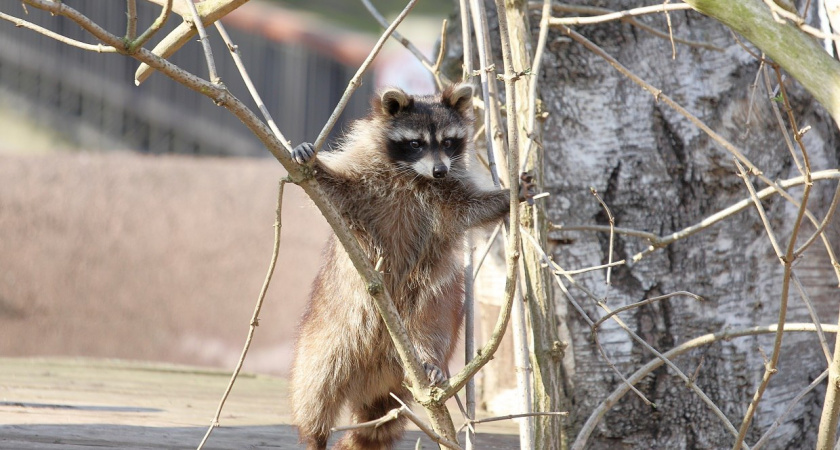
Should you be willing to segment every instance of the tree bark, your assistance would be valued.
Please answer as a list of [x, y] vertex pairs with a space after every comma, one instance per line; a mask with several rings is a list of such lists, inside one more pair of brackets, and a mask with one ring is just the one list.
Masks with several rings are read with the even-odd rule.
[[[690, 122], [584, 48], [552, 30], [538, 77], [544, 108], [549, 114], [543, 130], [545, 190], [551, 194], [544, 202], [548, 220], [561, 225], [608, 225], [607, 215], [589, 190], [594, 186], [612, 212], [616, 226], [665, 235], [689, 226], [750, 195], [736, 172], [733, 157]], [[637, 262], [612, 269], [611, 285], [606, 285], [604, 270], [576, 276], [578, 282], [614, 308], [681, 289], [703, 296], [702, 302], [683, 297], [662, 300], [619, 314], [631, 329], [662, 352], [702, 334], [740, 327], [775, 324], [778, 319], [783, 270], [753, 207], [707, 229], [648, 255]], [[669, 13], [674, 36], [714, 44], [722, 52], [676, 44], [676, 59], [671, 59], [671, 43], [621, 21], [575, 28], [638, 75], [661, 90], [739, 148], [771, 180], [798, 176], [762, 83], [753, 89], [759, 65], [721, 23], [690, 10]], [[661, 448], [678, 449], [731, 447], [735, 440], [718, 419], [670, 370], [662, 366], [636, 386], [656, 407], [651, 407], [630, 393], [604, 417], [586, 448]], [[556, 306], [543, 305], [529, 296], [530, 313], [547, 319], [532, 330], [536, 359], [541, 352], [562, 362], [556, 364], [534, 363], [535, 378], [547, 378], [567, 393], [572, 438], [598, 404], [623, 382], [599, 353], [587, 324], [561, 295]], [[764, 371], [762, 354], [772, 351], [772, 335], [719, 342], [687, 353], [674, 360], [738, 427]], [[815, 335], [785, 334], [779, 368], [763, 397], [745, 442], [753, 444], [781, 414], [791, 399], [825, 370], [826, 360]], [[803, 87], [789, 76], [785, 83], [800, 127], [811, 126], [803, 140], [815, 171], [840, 167], [840, 137], [833, 119]], [[823, 323], [834, 323], [837, 316], [837, 280], [822, 243], [815, 243], [794, 266]], [[609, 233], [586, 231], [557, 231], [549, 233], [547, 245], [553, 259], [568, 270], [605, 264], [609, 259]], [[785, 417], [766, 448], [813, 448], [825, 390], [813, 390]], [[653, 357], [610, 320], [598, 329], [600, 341], [611, 362], [626, 376]], [[774, 231], [786, 245], [798, 208], [776, 194], [763, 202]], [[820, 220], [831, 201], [837, 182], [817, 181], [812, 188], [809, 208]], [[649, 247], [647, 240], [616, 234], [612, 260], [628, 259]], [[811, 322], [807, 309], [798, 293], [788, 301], [788, 322]], [[596, 320], [605, 314], [580, 289], [569, 288], [591, 319]], [[659, 30], [669, 30], [664, 13], [636, 19]], [[835, 251], [840, 250], [840, 220], [834, 218], [827, 233]], [[638, 6], [627, 0], [610, 3], [615, 10]], [[800, 244], [815, 229], [807, 224], [800, 233]], [[542, 336], [557, 344], [548, 350]], [[798, 200], [802, 189], [787, 190]], [[555, 443], [536, 448], [559, 448]], [[510, 370], [496, 365], [491, 370]]]
[[[608, 224], [602, 209], [588, 191], [591, 185], [601, 193], [616, 219], [616, 226], [663, 234], [679, 230], [749, 195], [736, 175], [733, 158], [690, 123], [586, 50], [555, 35], [549, 37], [549, 49], [540, 78], [544, 101], [550, 113], [545, 129], [546, 169], [551, 221], [560, 224]], [[647, 256], [635, 265], [613, 269], [612, 286], [606, 286], [602, 272], [578, 277], [588, 289], [605, 296], [611, 308], [683, 289], [705, 297], [704, 303], [682, 298], [667, 299], [622, 314], [622, 318], [651, 345], [664, 351], [699, 334], [740, 326], [772, 324], [777, 320], [782, 270], [754, 208], [734, 216], [714, 227]], [[672, 61], [670, 43], [620, 22], [577, 28], [626, 66], [671, 97], [736, 145], [772, 180], [797, 176], [762, 86], [750, 100], [758, 63], [738, 45], [724, 26], [694, 12], [670, 13], [675, 36], [710, 42], [725, 50], [721, 52], [678, 46], [676, 59]], [[607, 415], [590, 441], [590, 448], [718, 448], [731, 446], [734, 439], [700, 401], [669, 371], [663, 368], [636, 386], [657, 406], [651, 409], [635, 396], [627, 396]], [[738, 427], [763, 371], [761, 349], [769, 354], [772, 340], [766, 337], [720, 342], [674, 361], [688, 374], [697, 373], [696, 382]], [[778, 416], [789, 400], [825, 369], [825, 359], [813, 335], [785, 335], [779, 370], [764, 397], [746, 441], [752, 444]], [[590, 328], [573, 312], [568, 315], [572, 349], [564, 361], [572, 379], [573, 421], [577, 429], [596, 405], [620, 382], [602, 359], [590, 338]], [[804, 139], [815, 169], [838, 168], [840, 139], [829, 115], [797, 83], [789, 83], [799, 124], [812, 127]], [[815, 244], [795, 267], [824, 321], [831, 324], [836, 316], [837, 282], [824, 250]], [[598, 232], [565, 232], [552, 235], [562, 244], [553, 255], [567, 270], [607, 263], [608, 235]], [[770, 448], [813, 448], [822, 397], [814, 391], [783, 422]], [[653, 357], [630, 340], [621, 329], [607, 322], [598, 333], [610, 360], [625, 374]], [[786, 241], [797, 209], [777, 196], [764, 203], [777, 235]], [[614, 259], [629, 258], [649, 245], [643, 240], [616, 235]], [[831, 199], [834, 183], [816, 183], [810, 207], [819, 217]], [[789, 303], [788, 321], [810, 321], [802, 301], [795, 295]], [[572, 290], [592, 318], [601, 317], [594, 304], [578, 290]], [[646, 23], [666, 30], [665, 18], [661, 16], [640, 19]], [[636, 5], [621, 1], [623, 8]]]

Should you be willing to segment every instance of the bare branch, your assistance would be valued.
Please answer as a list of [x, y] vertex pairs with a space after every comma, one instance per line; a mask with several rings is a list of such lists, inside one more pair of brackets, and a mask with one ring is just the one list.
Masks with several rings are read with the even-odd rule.
[[672, 293], [650, 298], [645, 300], [617, 308], [604, 316], [592, 325], [593, 329], [597, 330], [603, 323], [614, 315], [628, 310], [637, 308], [651, 303], [678, 296], [686, 296], [699, 301], [704, 300], [701, 296], [685, 291], [679, 291]]
[[[195, 36], [197, 32], [189, 11], [182, 1], [172, 5], [172, 11], [184, 18], [185, 22], [181, 23], [151, 51], [165, 60], [170, 57]], [[226, 15], [249, 0], [206, 0], [196, 5], [196, 7], [204, 25], [208, 26]], [[135, 84], [139, 86], [153, 73], [154, 69], [144, 62], [135, 73]], [[165, 5], [172, 0], [148, 0], [161, 5]]]
[[615, 233], [614, 230], [615, 220], [609, 208], [594, 188], [590, 186], [590, 191], [596, 198], [606, 213], [609, 223], [610, 230], [609, 233], [608, 259], [606, 275], [606, 283], [609, 287], [611, 283], [611, 271], [614, 248], [614, 237]]
[[486, 27], [487, 19], [484, 2], [480, 0], [470, 0], [470, 11], [475, 32], [479, 61], [479, 66], [478, 70], [482, 88], [482, 99], [484, 107], [484, 125], [487, 156], [487, 162], [494, 184], [497, 188], [501, 186], [495, 155], [503, 154], [505, 146], [501, 129], [501, 117], [498, 105], [498, 90], [495, 77], [488, 75], [495, 72], [495, 66], [492, 60], [489, 32]]
[[478, 262], [475, 266], [473, 273], [473, 279], [477, 278], [479, 272], [491, 248], [500, 232], [502, 227], [502, 223], [501, 222], [495, 226], [483, 249], [479, 254]]
[[141, 47], [160, 30], [169, 18], [172, 8], [173, 0], [164, 0], [161, 13], [148, 29], [143, 32], [139, 37], [128, 44], [128, 54], [133, 53], [137, 48]]
[[467, 0], [459, 0], [460, 10], [461, 28], [463, 55], [462, 80], [467, 81], [472, 73], [472, 44], [471, 40], [472, 32], [470, 24], [470, 14], [469, 5]]
[[[820, 450], [830, 450], [835, 446], [838, 421], [840, 414], [840, 333], [835, 338], [835, 345], [833, 358], [828, 368], [829, 376], [829, 380], [826, 387], [826, 392], [818, 432], [817, 444], [816, 448]], [[838, 326], [840, 326], [840, 317], [838, 320]]]
[[822, 104], [838, 124], [840, 124], [840, 62], [829, 56], [817, 42], [795, 25], [778, 23], [762, 0], [741, 0], [737, 2], [726, 0], [684, 0], [697, 10], [718, 20], [750, 41], [781, 66], [810, 92], [818, 102]]
[[781, 24], [786, 24], [786, 21], [790, 21], [797, 27], [804, 32], [818, 39], [827, 40], [840, 41], [840, 35], [829, 33], [824, 33], [823, 31], [808, 25], [805, 19], [794, 12], [788, 11], [781, 7], [771, 0], [763, 0], [764, 2], [769, 8], [774, 19]]
[[[784, 87], [780, 80], [780, 92], [793, 129], [796, 134], [795, 139], [799, 145], [803, 157], [805, 183], [801, 202], [792, 229], [785, 254], [781, 255], [769, 224], [764, 216], [762, 216], [767, 231], [783, 265], [784, 269], [779, 307], [778, 329], [775, 337], [772, 355], [768, 364], [766, 364], [764, 374], [744, 417], [733, 449], [736, 450], [744, 440], [757, 406], [771, 378], [777, 371], [778, 362], [781, 354], [781, 346], [783, 335], [783, 326], [786, 320], [787, 307], [794, 260], [794, 252], [799, 231], [807, 211], [807, 205], [812, 186], [811, 169], [808, 155], [797, 130], [796, 122]], [[745, 174], [743, 176], [752, 195], [755, 200], [755, 192]], [[759, 201], [754, 200], [760, 214], [764, 212]], [[827, 399], [832, 395], [830, 387], [827, 391], [826, 405], [830, 404]], [[840, 351], [836, 351], [835, 359], [840, 363]], [[837, 416], [835, 414], [833, 424], [836, 429]], [[835, 384], [835, 392], [840, 394], [840, 390]], [[824, 408], [823, 420], [826, 420], [825, 411], [830, 408]], [[778, 77], [782, 78], [780, 72], [775, 68]], [[739, 166], [739, 170], [743, 173], [743, 169]], [[836, 409], [840, 413], [840, 406]]]
[[364, 74], [381, 49], [383, 45], [416, 4], [417, 0], [410, 0], [405, 7], [390, 26], [386, 29], [372, 49], [369, 55], [361, 65], [354, 76], [350, 81], [347, 88], [342, 96], [333, 112], [314, 143], [316, 153], [321, 149], [325, 142], [327, 137], [334, 127], [352, 95], [361, 83], [361, 79]]
[[213, 429], [219, 426], [219, 420], [223, 407], [240, 372], [246, 356], [251, 344], [254, 333], [259, 323], [259, 314], [272, 278], [278, 257], [282, 224], [282, 206], [285, 183], [288, 181], [284, 179], [279, 182], [277, 205], [274, 227], [275, 231], [274, 236], [274, 244], [271, 258], [264, 282], [258, 297], [250, 323], [249, 329], [244, 346], [239, 359], [218, 406], [214, 417], [209, 428], [196, 449], [201, 450], [212, 432]]
[[[610, 317], [636, 342], [658, 358], [672, 370], [710, 409], [720, 420], [733, 436], [737, 436], [738, 432], [726, 416], [714, 402], [681, 370], [668, 359], [628, 327], [625, 322], [614, 314]], [[594, 332], [594, 323], [583, 310], [556, 274], [555, 280], [567, 298]], [[544, 261], [559, 270], [564, 271], [557, 263], [548, 258], [545, 252], [534, 238], [527, 233], [523, 233], [542, 256]], [[582, 290], [602, 308], [609, 314], [613, 311], [584, 287], [579, 285], [571, 276], [565, 276], [566, 279]], [[632, 384], [629, 379], [627, 384]]]
[[764, 208], [757, 196], [755, 189], [752, 183], [749, 179], [742, 165], [736, 160], [735, 163], [738, 169], [738, 176], [742, 178], [749, 192], [751, 198], [761, 219], [767, 233], [767, 235], [776, 254], [777, 258], [781, 259], [783, 258], [783, 254], [777, 240]]
[[815, 231], [794, 253], [794, 257], [795, 259], [802, 255], [807, 248], [816, 240], [818, 236], [821, 236], [830, 222], [834, 215], [840, 202], [840, 181], [838, 184], [828, 210], [824, 218]]
[[690, 10], [694, 9], [689, 5], [684, 3], [670, 4], [665, 4], [655, 5], [637, 8], [590, 17], [551, 18], [549, 23], [553, 26], [558, 25], [581, 25], [594, 24], [623, 19], [629, 17], [660, 13], [666, 13], [669, 11]]
[[828, 365], [830, 365], [832, 357], [825, 335], [821, 327], [818, 316], [809, 295], [808, 295], [795, 272], [791, 272], [791, 277], [800, 295], [800, 297], [808, 310], [811, 319], [816, 328], [816, 333]]
[[[669, 360], [673, 359], [694, 349], [703, 346], [722, 340], [728, 340], [739, 337], [775, 333], [778, 325], [770, 325], [734, 330], [727, 330], [720, 332], [701, 336], [688, 341], [664, 353], [663, 357]], [[621, 383], [607, 398], [603, 400], [595, 410], [591, 413], [572, 446], [572, 450], [583, 450], [590, 435], [603, 417], [630, 389], [625, 385]], [[631, 383], [636, 384], [665, 363], [662, 359], [654, 358], [631, 375], [628, 379]], [[784, 332], [815, 332], [814, 324], [799, 323], [788, 323], [784, 325]], [[837, 333], [840, 327], [836, 325], [823, 325], [824, 329], [831, 333]], [[749, 448], [744, 443], [743, 448]]]
[[234, 44], [220, 20], [215, 23], [217, 29], [227, 46], [245, 84], [260, 111], [277, 139], [283, 142], [288, 142], [277, 126], [260, 96], [247, 72], [243, 62], [237, 45]]
[[[396, 40], [415, 56], [420, 63], [433, 75], [438, 83], [440, 89], [440, 82], [452, 83], [445, 75], [441, 74], [439, 68], [440, 64], [434, 64], [407, 38], [402, 35], [398, 31], [394, 30], [391, 35]], [[361, 0], [364, 6], [374, 18], [383, 28], [387, 29], [390, 25], [384, 17], [369, 0]], [[440, 41], [445, 42], [445, 38]]]
[[509, 420], [526, 417], [552, 416], [563, 417], [569, 417], [569, 412], [530, 412], [532, 413], [513, 414], [482, 419], [474, 420], [467, 420], [459, 429], [459, 433], [466, 428], [468, 429], [475, 424], [486, 423], [498, 421]]
[[[438, 398], [447, 398], [453, 395], [482, 367], [492, 358], [502, 339], [510, 317], [515, 290], [520, 252], [520, 229], [514, 225], [519, 223], [518, 173], [518, 132], [515, 114], [510, 114], [507, 119], [509, 148], [507, 166], [510, 185], [510, 224], [506, 252], [506, 279], [502, 306], [500, 314], [490, 338], [483, 348], [478, 357], [469, 362], [461, 371], [449, 380], [449, 385], [439, 393]], [[502, 43], [502, 51], [505, 62], [505, 75], [515, 74], [510, 57], [510, 43], [506, 19], [502, 13], [504, 6], [497, 0], [497, 7], [499, 13], [499, 27]], [[477, 18], [483, 11], [483, 2], [473, 0], [472, 7], [473, 19], [476, 30], [480, 57], [484, 47], [483, 63], [487, 63], [486, 43], [482, 45], [482, 37], [478, 32], [483, 29], [484, 36], [487, 40], [486, 30]], [[515, 110], [516, 103], [512, 77], [506, 83], [506, 106], [511, 110]], [[487, 86], [486, 73], [482, 72], [483, 85]], [[487, 110], [496, 109], [487, 104]], [[488, 93], [485, 89], [485, 100]]]
[[536, 131], [536, 121], [538, 101], [537, 96], [537, 88], [541, 66], [542, 56], [544, 52], [549, 28], [549, 20], [551, 16], [550, 10], [551, 0], [544, 0], [542, 10], [538, 39], [531, 70], [531, 75], [529, 85], [529, 95], [528, 99], [529, 113], [527, 127], [527, 135], [530, 141], [522, 158], [520, 171], [525, 173], [533, 147], [537, 145], [536, 140], [537, 136]]
[[[669, 33], [663, 32], [645, 24], [636, 19], [632, 16], [628, 16], [617, 19], [640, 29], [660, 38], [667, 39], [673, 42], [685, 45], [719, 52], [723, 52], [723, 49], [708, 43], [689, 40], [675, 37]], [[552, 2], [552, 10], [558, 12], [581, 14], [603, 15], [616, 13], [615, 11], [605, 8], [589, 6], [574, 5]], [[528, 7], [535, 8], [541, 7], [538, 2], [531, 2]]]
[[212, 51], [208, 37], [200, 16], [194, 4], [193, 0], [184, 0], [191, 14], [192, 22], [193, 26], [195, 26], [199, 36], [199, 40], [202, 46], [208, 68], [209, 80], [214, 84], [220, 84], [221, 80], [218, 76]]
[[776, 418], [773, 423], [761, 437], [752, 447], [753, 450], [757, 450], [767, 443], [775, 431], [781, 424], [783, 419], [790, 414], [794, 407], [809, 393], [821, 384], [826, 378], [828, 376], [829, 370], [827, 369], [810, 384], [792, 399], [788, 404], [785, 410], [778, 416]]
[[126, 40], [131, 41], [136, 38], [137, 23], [137, 19], [136, 0], [127, 0], [127, 17]]
[[390, 395], [398, 401], [402, 406], [403, 414], [423, 431], [426, 435], [439, 444], [441, 444], [453, 449], [460, 450], [461, 448], [458, 444], [443, 437], [438, 434], [433, 430], [418, 416], [398, 397], [392, 393]]
[[29, 29], [68, 45], [85, 50], [101, 53], [116, 53], [120, 51], [113, 46], [104, 46], [101, 44], [89, 44], [75, 40], [29, 22], [9, 15], [0, 11], [0, 18], [13, 23], [16, 27]]

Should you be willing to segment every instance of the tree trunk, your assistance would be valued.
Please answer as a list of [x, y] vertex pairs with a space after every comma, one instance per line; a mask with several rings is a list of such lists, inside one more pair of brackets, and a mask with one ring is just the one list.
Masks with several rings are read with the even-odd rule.
[[[692, 224], [749, 195], [730, 155], [685, 119], [583, 48], [552, 33], [541, 79], [542, 97], [551, 114], [545, 127], [546, 173], [550, 219], [556, 224], [608, 224], [603, 210], [589, 192], [590, 185], [600, 192], [619, 226], [665, 235]], [[722, 329], [775, 323], [778, 318], [782, 269], [753, 207], [709, 229], [657, 251], [633, 265], [612, 270], [612, 286], [605, 286], [603, 272], [577, 277], [587, 288], [606, 298], [612, 308], [682, 289], [703, 296], [704, 302], [672, 297], [622, 314], [628, 325], [656, 349], [667, 350], [693, 337]], [[766, 91], [760, 84], [751, 107], [751, 85], [755, 80], [759, 63], [742, 50], [725, 27], [694, 12], [672, 12], [671, 19], [675, 36], [708, 41], [726, 51], [719, 52], [679, 46], [672, 61], [670, 43], [623, 23], [611, 23], [578, 29], [634, 72], [663, 91], [733, 143], [772, 180], [798, 176], [770, 107]], [[650, 408], [631, 393], [609, 412], [589, 442], [592, 448], [730, 448], [734, 440], [714, 415], [672, 372], [662, 367], [637, 386], [658, 407]], [[696, 382], [738, 428], [763, 371], [762, 353], [771, 353], [772, 337], [722, 341], [674, 361], [686, 374], [697, 373]], [[786, 335], [779, 369], [760, 404], [746, 443], [753, 443], [781, 413], [788, 401], [826, 369], [825, 359], [814, 335]], [[590, 412], [621, 381], [605, 363], [590, 338], [590, 329], [574, 311], [567, 314], [572, 343], [564, 361], [572, 377], [573, 421], [579, 428]], [[800, 126], [812, 126], [804, 138], [815, 169], [838, 168], [840, 140], [832, 119], [795, 83], [787, 83]], [[819, 243], [807, 252], [796, 268], [824, 322], [834, 323], [837, 305], [837, 280]], [[806, 448], [814, 446], [822, 396], [814, 391], [784, 420], [769, 448]], [[563, 243], [553, 255], [567, 270], [607, 263], [608, 234], [588, 232], [566, 232], [553, 235]], [[625, 375], [653, 357], [609, 321], [601, 327], [599, 335], [608, 356]], [[780, 241], [787, 242], [797, 209], [776, 195], [764, 203]], [[629, 258], [649, 245], [643, 240], [616, 235], [614, 260]], [[820, 218], [832, 197], [834, 183], [815, 183], [812, 209]], [[798, 295], [791, 295], [788, 314], [789, 322], [809, 322], [808, 313]], [[578, 290], [572, 290], [593, 319], [604, 314]], [[642, 20], [661, 29], [667, 29], [662, 15]], [[840, 242], [835, 227], [833, 244]], [[791, 190], [797, 199], [802, 190]]]
[[[543, 133], [545, 190], [552, 195], [543, 201], [550, 221], [562, 225], [609, 225], [606, 212], [589, 191], [594, 186], [615, 218], [615, 226], [666, 236], [750, 196], [742, 179], [738, 178], [733, 156], [686, 119], [581, 46], [554, 29], [549, 35], [539, 82], [544, 108], [549, 114]], [[619, 314], [629, 327], [661, 352], [699, 335], [778, 322], [783, 270], [754, 206], [750, 208], [694, 235], [649, 254], [637, 262], [612, 269], [611, 285], [605, 283], [605, 270], [575, 276], [577, 281], [613, 308], [676, 291], [688, 291], [703, 297], [703, 302], [676, 296]], [[671, 43], [622, 21], [575, 28], [639, 76], [654, 85], [739, 148], [772, 181], [798, 176], [762, 82], [752, 94], [759, 63], [738, 44], [726, 26], [690, 10], [669, 13], [675, 37], [707, 42], [721, 48], [721, 52], [677, 44], [676, 59], [671, 59]], [[629, 393], [604, 417], [588, 442], [587, 448], [728, 448], [735, 439], [710, 410], [669, 368], [661, 367], [636, 386], [656, 407], [651, 407]], [[568, 389], [572, 439], [596, 406], [623, 382], [600, 354], [587, 324], [557, 289], [557, 307], [543, 312], [558, 323], [552, 332], [567, 344], [560, 366], [536, 362], [533, 369], [544, 378], [547, 370], [556, 385]], [[693, 379], [738, 429], [764, 371], [763, 356], [772, 353], [772, 335], [719, 342], [679, 357], [673, 362]], [[785, 334], [779, 366], [760, 404], [745, 442], [751, 446], [783, 412], [789, 401], [825, 370], [827, 361], [814, 334]], [[803, 140], [815, 171], [840, 168], [840, 136], [831, 117], [790, 77], [785, 84], [800, 128], [811, 126]], [[823, 323], [835, 323], [837, 315], [838, 281], [822, 243], [818, 241], [793, 266]], [[609, 260], [609, 233], [589, 231], [556, 231], [549, 234], [550, 254], [567, 271], [604, 264]], [[815, 445], [825, 388], [807, 394], [782, 421], [766, 448], [809, 448]], [[626, 376], [654, 357], [610, 320], [599, 328], [598, 337], [611, 362]], [[798, 208], [775, 194], [762, 202], [782, 247], [787, 245]], [[808, 206], [821, 220], [832, 198], [837, 181], [815, 181]], [[616, 234], [612, 260], [629, 259], [650, 245], [643, 239]], [[810, 322], [808, 311], [796, 289], [791, 289], [787, 322]], [[605, 314], [582, 290], [570, 286], [570, 292], [594, 321]], [[827, 233], [835, 251], [840, 250], [840, 219], [834, 218]], [[661, 31], [669, 29], [664, 14], [636, 19]], [[615, 10], [638, 6], [634, 1], [610, 2]], [[815, 230], [806, 222], [800, 233], [799, 245]], [[791, 195], [800, 201], [802, 188], [790, 188]], [[511, 370], [494, 364], [491, 370]], [[758, 189], [767, 187], [755, 179]]]

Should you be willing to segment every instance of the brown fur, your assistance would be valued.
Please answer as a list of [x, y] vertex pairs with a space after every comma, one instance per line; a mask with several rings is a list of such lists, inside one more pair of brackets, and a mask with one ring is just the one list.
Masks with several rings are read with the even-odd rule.
[[[464, 235], [469, 228], [495, 222], [508, 213], [508, 191], [482, 191], [470, 180], [465, 168], [454, 165], [447, 177], [433, 180], [396, 166], [385, 151], [387, 130], [394, 115], [423, 101], [456, 112], [465, 130], [472, 128], [471, 89], [460, 86], [445, 91], [442, 97], [410, 97], [400, 91], [389, 90], [373, 102], [373, 113], [353, 125], [339, 151], [319, 154], [314, 166], [317, 178], [353, 230], [372, 265], [382, 256], [384, 280], [422, 362], [444, 368], [453, 351], [462, 319], [463, 276], [462, 256]], [[301, 324], [292, 375], [293, 414], [302, 440], [311, 449], [323, 449], [342, 405], [348, 405], [356, 422], [377, 419], [399, 404], [388, 395], [393, 392], [406, 402], [411, 398], [404, 386], [404, 372], [385, 327], [368, 294], [365, 286], [339, 242], [332, 236], [325, 251], [324, 264], [314, 283], [311, 301]], [[389, 449], [402, 433], [405, 419], [398, 419], [376, 428], [367, 428], [348, 432], [335, 447], [342, 449]]]

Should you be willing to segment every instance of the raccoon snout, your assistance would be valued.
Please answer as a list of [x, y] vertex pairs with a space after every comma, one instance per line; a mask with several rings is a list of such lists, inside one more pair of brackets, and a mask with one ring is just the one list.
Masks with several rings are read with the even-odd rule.
[[438, 164], [434, 166], [432, 173], [434, 178], [444, 178], [448, 172], [448, 168], [443, 164]]

